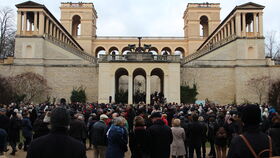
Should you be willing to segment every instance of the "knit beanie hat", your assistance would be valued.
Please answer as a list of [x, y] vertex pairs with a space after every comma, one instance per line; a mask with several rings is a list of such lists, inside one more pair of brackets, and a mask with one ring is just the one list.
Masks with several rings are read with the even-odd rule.
[[52, 127], [53, 128], [57, 128], [66, 127], [70, 125], [70, 115], [67, 109], [60, 107], [56, 107], [58, 108], [53, 109], [51, 113], [50, 123]]
[[258, 125], [261, 121], [261, 111], [258, 105], [253, 104], [249, 104], [244, 107], [243, 108], [241, 114], [241, 118], [244, 124], [247, 125]]

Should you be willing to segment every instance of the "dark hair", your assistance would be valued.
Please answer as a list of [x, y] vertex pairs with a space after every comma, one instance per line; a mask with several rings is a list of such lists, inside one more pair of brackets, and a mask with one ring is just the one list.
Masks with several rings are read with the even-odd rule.
[[144, 121], [143, 117], [140, 116], [136, 116], [134, 119], [134, 126], [144, 126], [145, 124], [145, 119]]
[[200, 117], [196, 114], [193, 114], [192, 117], [193, 122], [194, 121], [198, 121], [198, 117]]

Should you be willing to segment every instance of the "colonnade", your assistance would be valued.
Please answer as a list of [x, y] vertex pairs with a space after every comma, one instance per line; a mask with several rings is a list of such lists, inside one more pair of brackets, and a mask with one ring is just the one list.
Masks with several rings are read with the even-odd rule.
[[210, 47], [215, 44], [234, 36], [237, 37], [263, 37], [263, 12], [261, 11], [247, 12], [243, 11], [236, 11], [233, 15], [226, 19], [210, 37], [204, 43], [199, 49], [203, 49], [203, 47]]
[[66, 44], [72, 47], [82, 50], [82, 49], [79, 45], [73, 38], [66, 30], [54, 17], [54, 16], [47, 12], [43, 9], [31, 11], [27, 11], [19, 9], [18, 8], [17, 15], [17, 35], [20, 36], [47, 36], [57, 40]]

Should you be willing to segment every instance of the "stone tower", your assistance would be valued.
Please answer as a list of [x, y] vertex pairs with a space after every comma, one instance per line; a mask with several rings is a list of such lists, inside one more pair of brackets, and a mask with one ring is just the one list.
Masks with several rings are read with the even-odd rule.
[[96, 32], [97, 26], [96, 28], [97, 13], [94, 7], [93, 3], [85, 3], [79, 2], [81, 3], [75, 3], [68, 2], [64, 3], [61, 3], [61, 8], [60, 6], [61, 14], [61, 20], [60, 18], [61, 23], [67, 30], [78, 42], [84, 49], [86, 52], [91, 54], [92, 48], [92, 37], [96, 37]]
[[187, 38], [189, 42], [188, 43], [188, 54], [194, 53], [195, 51], [202, 42], [215, 30], [220, 23], [220, 12], [221, 8], [219, 3], [189, 3], [186, 10], [185, 10], [183, 18], [184, 20], [184, 30], [185, 38]]

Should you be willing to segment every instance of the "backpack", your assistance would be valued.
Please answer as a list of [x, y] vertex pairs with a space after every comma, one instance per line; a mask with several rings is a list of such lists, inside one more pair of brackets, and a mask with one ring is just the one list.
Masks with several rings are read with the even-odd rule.
[[[261, 155], [265, 152], [269, 152], [269, 158], [273, 158], [272, 155], [272, 141], [270, 136], [268, 136], [269, 140], [269, 149], [266, 149], [262, 150], [259, 154], [258, 152], [258, 156], [252, 147], [249, 142], [244, 135], [240, 135], [240, 136], [245, 143], [246, 145], [249, 149], [252, 154], [253, 154], [254, 158], [261, 158]], [[276, 158], [278, 157], [273, 157]]]

